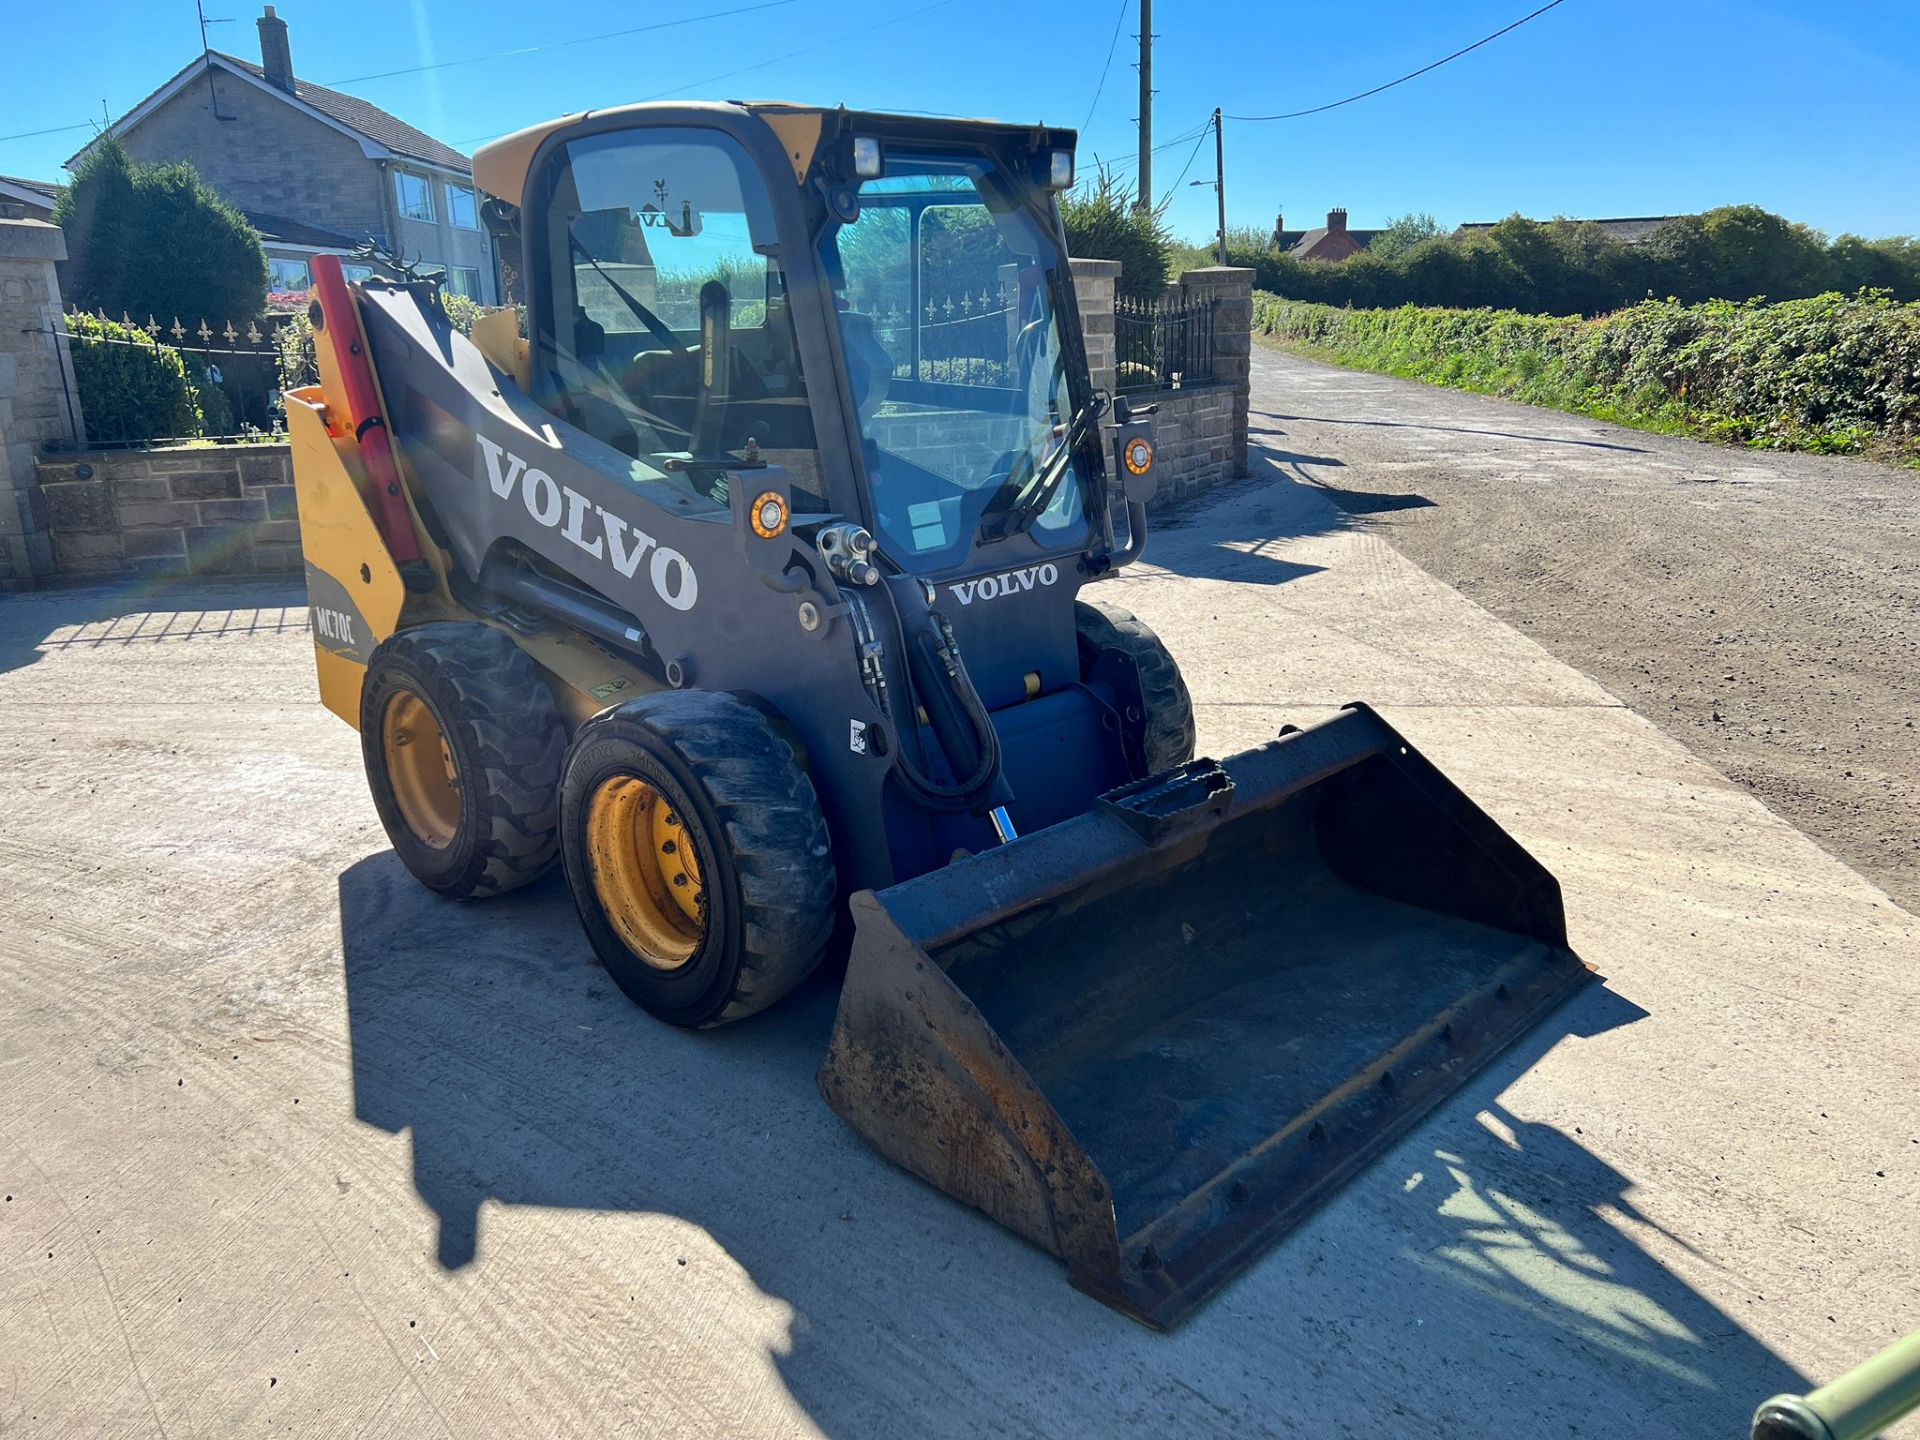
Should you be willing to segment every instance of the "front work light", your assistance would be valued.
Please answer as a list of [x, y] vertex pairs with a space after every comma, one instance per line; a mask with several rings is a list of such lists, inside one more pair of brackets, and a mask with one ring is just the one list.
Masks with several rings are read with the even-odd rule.
[[1050, 152], [1048, 171], [1048, 185], [1050, 189], [1063, 190], [1071, 188], [1074, 182], [1074, 153], [1070, 150], [1056, 149]]
[[873, 136], [855, 136], [852, 143], [852, 156], [854, 172], [858, 179], [878, 179], [882, 173], [882, 154], [879, 141]]

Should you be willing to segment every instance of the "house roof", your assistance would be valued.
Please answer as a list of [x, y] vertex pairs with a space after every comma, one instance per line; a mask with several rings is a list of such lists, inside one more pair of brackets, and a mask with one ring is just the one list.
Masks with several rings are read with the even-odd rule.
[[0, 175], [0, 187], [6, 187], [12, 190], [29, 192], [44, 199], [46, 204], [52, 205], [58, 197], [60, 187], [52, 182], [43, 182], [14, 176]]
[[[1283, 253], [1291, 253], [1304, 256], [1310, 252], [1324, 240], [1330, 232], [1325, 226], [1303, 231], [1286, 230], [1281, 232], [1279, 248]], [[1350, 237], [1359, 249], [1367, 249], [1380, 231], [1376, 229], [1361, 229], [1347, 228], [1343, 233]]]
[[260, 235], [263, 243], [305, 248], [350, 251], [361, 243], [361, 239], [296, 220], [256, 211], [242, 211], [246, 219]]
[[[266, 80], [261, 66], [217, 51], [209, 51], [182, 68], [114, 122], [106, 133], [118, 135], [138, 124], [151, 111], [212, 67], [217, 67], [321, 119], [324, 123], [358, 137], [369, 156], [396, 155], [470, 175], [470, 158], [368, 101], [296, 77], [292, 96]], [[66, 161], [70, 168], [91, 148], [91, 143]]]
[[[1613, 239], [1625, 244], [1634, 244], [1643, 240], [1654, 230], [1671, 219], [1684, 218], [1676, 216], [1603, 217], [1591, 220], [1573, 220], [1572, 223], [1596, 225]], [[1498, 222], [1468, 222], [1458, 227], [1460, 232], [1491, 230]]]
[[[370, 102], [296, 77], [294, 95], [314, 108], [399, 154], [470, 173], [470, 158]], [[259, 65], [219, 52], [211, 52], [214, 56], [264, 82], [265, 71]]]

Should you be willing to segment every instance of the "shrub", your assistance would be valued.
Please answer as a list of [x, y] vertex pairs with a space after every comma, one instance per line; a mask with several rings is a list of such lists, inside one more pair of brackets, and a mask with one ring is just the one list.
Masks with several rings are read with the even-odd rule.
[[1255, 329], [1295, 348], [1355, 366], [1558, 406], [1628, 423], [1762, 446], [1834, 452], [1873, 448], [1920, 460], [1920, 303], [1897, 303], [1882, 290], [1850, 296], [1832, 293], [1775, 303], [1645, 301], [1594, 321], [1487, 309], [1400, 308], [1360, 310], [1292, 301], [1264, 293], [1256, 299]]
[[1125, 192], [1109, 173], [1102, 171], [1092, 186], [1062, 196], [1060, 208], [1071, 257], [1114, 260], [1123, 265], [1117, 292], [1126, 297], [1144, 300], [1158, 299], [1167, 285], [1170, 238], [1158, 211], [1134, 209]]
[[278, 383], [281, 390], [291, 390], [318, 383], [318, 375], [314, 330], [306, 313], [300, 312], [280, 327], [275, 337]]
[[1635, 246], [1619, 242], [1594, 223], [1559, 219], [1540, 223], [1514, 215], [1483, 231], [1427, 234], [1430, 217], [1402, 217], [1376, 238], [1369, 250], [1343, 263], [1304, 261], [1260, 245], [1229, 248], [1233, 263], [1254, 267], [1259, 288], [1296, 300], [1361, 307], [1399, 306], [1496, 307], [1548, 314], [1598, 315], [1659, 295], [1694, 304], [1713, 299], [1791, 299], [1874, 287], [1902, 301], [1920, 300], [1920, 244], [1904, 236], [1872, 242], [1845, 235], [1829, 245], [1818, 232], [1745, 204], [1666, 221]]
[[89, 439], [103, 443], [146, 441], [157, 438], [197, 436], [202, 433], [202, 416], [196, 391], [179, 350], [159, 344], [141, 328], [77, 313], [66, 316], [67, 329], [75, 338], [69, 347]]
[[459, 333], [470, 336], [474, 322], [487, 313], [487, 309], [472, 299], [443, 290], [441, 298], [449, 319]]
[[69, 255], [62, 288], [79, 308], [186, 321], [243, 319], [260, 313], [266, 301], [267, 267], [259, 236], [237, 210], [223, 202], [189, 164], [136, 165], [116, 138], [108, 136], [95, 143], [56, 205], [53, 220], [65, 228]]

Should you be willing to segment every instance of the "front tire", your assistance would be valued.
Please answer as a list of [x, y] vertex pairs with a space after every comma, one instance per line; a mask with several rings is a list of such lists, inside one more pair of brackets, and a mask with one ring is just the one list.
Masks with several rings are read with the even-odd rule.
[[630, 998], [661, 1020], [688, 1028], [725, 1024], [758, 1011], [786, 994], [817, 965], [833, 928], [837, 884], [827, 830], [814, 787], [791, 748], [762, 713], [728, 693], [668, 690], [607, 710], [580, 729], [568, 754], [561, 784], [561, 832], [566, 875], [585, 931], [608, 972]]
[[380, 644], [369, 664], [361, 699], [361, 740], [369, 789], [380, 819], [401, 862], [424, 885], [455, 898], [477, 898], [517, 889], [548, 871], [558, 853], [558, 785], [566, 731], [548, 684], [526, 654], [500, 631], [475, 623], [445, 622], [404, 629]]
[[1144, 713], [1134, 723], [1150, 775], [1180, 766], [1193, 758], [1196, 734], [1191, 698], [1177, 664], [1157, 635], [1134, 615], [1118, 606], [1076, 600], [1075, 618], [1083, 675], [1090, 674], [1104, 652], [1118, 652], [1138, 673]]

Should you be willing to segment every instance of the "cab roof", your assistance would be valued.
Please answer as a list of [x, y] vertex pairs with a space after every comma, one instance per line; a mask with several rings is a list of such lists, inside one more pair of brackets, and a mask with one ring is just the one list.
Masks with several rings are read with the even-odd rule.
[[779, 137], [795, 169], [796, 183], [803, 183], [824, 138], [832, 140], [845, 133], [870, 130], [886, 135], [933, 139], [957, 135], [1000, 142], [1025, 140], [1034, 148], [1073, 148], [1078, 136], [1070, 129], [961, 117], [935, 117], [806, 105], [783, 101], [730, 101], [726, 102], [652, 102], [576, 112], [524, 129], [480, 147], [473, 156], [474, 181], [486, 192], [512, 204], [519, 205], [534, 156], [547, 138], [556, 132], [609, 117], [630, 116], [639, 124], [654, 116], [667, 123], [695, 119], [704, 111], [758, 116]]

